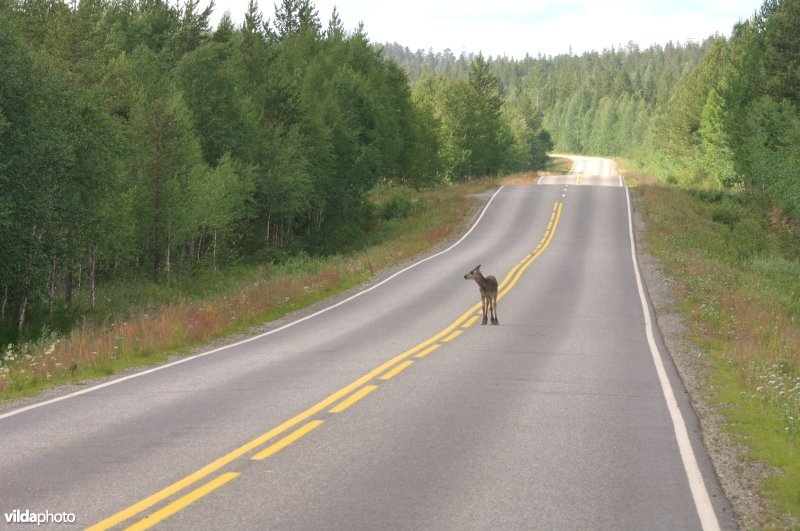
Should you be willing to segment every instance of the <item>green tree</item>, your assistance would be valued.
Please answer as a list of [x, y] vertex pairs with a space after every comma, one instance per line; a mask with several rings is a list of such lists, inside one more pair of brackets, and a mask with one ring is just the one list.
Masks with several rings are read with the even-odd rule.
[[767, 81], [767, 89], [770, 95], [777, 99], [786, 99], [792, 102], [796, 107], [800, 107], [800, 0], [781, 0], [777, 3], [777, 7], [766, 19], [763, 35], [764, 45], [763, 66]]
[[188, 183], [201, 178], [208, 170], [202, 159], [200, 146], [193, 134], [188, 111], [180, 96], [174, 94], [152, 99], [143, 97], [133, 106], [131, 134], [132, 149], [129, 172], [132, 179], [139, 245], [149, 259], [153, 280], [159, 280], [163, 272], [170, 274], [176, 250], [192, 238], [196, 223], [192, 216], [193, 205]]
[[739, 182], [733, 168], [733, 155], [723, 128], [726, 114], [725, 101], [716, 89], [711, 89], [701, 115], [700, 134], [702, 145], [704, 167], [707, 174], [716, 179], [722, 187], [731, 187]]
[[473, 61], [469, 73], [469, 85], [477, 96], [477, 107], [470, 123], [471, 135], [469, 149], [471, 153], [471, 172], [478, 175], [497, 173], [501, 169], [503, 154], [503, 145], [500, 141], [501, 127], [500, 115], [503, 103], [499, 80], [496, 75], [491, 72], [490, 66], [480, 53]]
[[176, 71], [178, 84], [191, 114], [196, 136], [201, 145], [206, 163], [213, 166], [224, 154], [229, 153], [244, 160], [252, 149], [250, 143], [255, 125], [246, 118], [244, 106], [237, 88], [238, 74], [234, 69], [231, 44], [212, 42], [183, 56]]
[[198, 175], [188, 183], [188, 194], [191, 207], [190, 213], [196, 232], [191, 248], [198, 261], [210, 253], [212, 265], [216, 270], [224, 249], [224, 240], [232, 235], [238, 221], [247, 217], [253, 192], [252, 169], [232, 159], [230, 155], [226, 154], [220, 158], [216, 167]]
[[69, 215], [69, 199], [75, 187], [69, 178], [74, 161], [73, 140], [70, 134], [70, 117], [73, 112], [69, 105], [66, 76], [44, 62], [37, 61], [21, 42], [17, 32], [8, 19], [0, 14], [0, 71], [4, 72], [0, 88], [0, 187], [4, 191], [0, 200], [0, 240], [3, 246], [0, 268], [0, 285], [3, 289], [3, 311], [13, 303], [16, 307], [12, 318], [19, 333], [24, 330], [30, 301], [45, 293], [51, 267], [51, 258], [62, 240], [63, 227]]

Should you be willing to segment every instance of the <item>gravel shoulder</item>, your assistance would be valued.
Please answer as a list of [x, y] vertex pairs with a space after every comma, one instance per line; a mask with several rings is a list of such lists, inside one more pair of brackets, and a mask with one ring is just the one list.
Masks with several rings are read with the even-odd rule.
[[635, 194], [631, 194], [634, 206], [634, 229], [638, 259], [650, 297], [656, 310], [658, 325], [666, 346], [677, 368], [702, 427], [703, 439], [723, 489], [733, 507], [741, 529], [761, 529], [776, 526], [776, 517], [759, 493], [762, 479], [776, 472], [763, 463], [748, 459], [746, 447], [734, 440], [733, 436], [724, 430], [725, 420], [717, 410], [712, 400], [713, 388], [710, 363], [696, 345], [689, 341], [686, 324], [678, 310], [673, 292], [672, 280], [665, 275], [657, 259], [648, 253], [645, 238], [646, 228], [644, 223], [636, 212], [638, 200]]

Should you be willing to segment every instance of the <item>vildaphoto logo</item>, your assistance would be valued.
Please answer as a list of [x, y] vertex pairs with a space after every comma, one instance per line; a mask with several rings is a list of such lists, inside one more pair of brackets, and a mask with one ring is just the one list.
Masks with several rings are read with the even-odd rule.
[[51, 513], [50, 511], [40, 512], [16, 509], [9, 513], [4, 513], [6, 523], [11, 524], [34, 524], [39, 525], [57, 523], [73, 524], [77, 521], [74, 513], [62, 512]]

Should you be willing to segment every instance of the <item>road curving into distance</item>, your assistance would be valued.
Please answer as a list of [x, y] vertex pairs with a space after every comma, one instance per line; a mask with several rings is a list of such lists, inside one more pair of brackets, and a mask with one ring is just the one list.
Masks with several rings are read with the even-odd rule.
[[[50, 523], [50, 528], [133, 529], [377, 529], [547, 528], [712, 529], [737, 527], [701, 441], [698, 421], [662, 342], [634, 260], [629, 193], [611, 160], [572, 156], [573, 168], [569, 175], [543, 177], [536, 185], [504, 187], [491, 194], [486, 207], [467, 234], [454, 245], [403, 270], [354, 297], [266, 334], [53, 400], [0, 414], [0, 529], [14, 529], [21, 513], [74, 515], [74, 523]], [[478, 286], [462, 276], [477, 265], [500, 280], [499, 326], [480, 326]]]

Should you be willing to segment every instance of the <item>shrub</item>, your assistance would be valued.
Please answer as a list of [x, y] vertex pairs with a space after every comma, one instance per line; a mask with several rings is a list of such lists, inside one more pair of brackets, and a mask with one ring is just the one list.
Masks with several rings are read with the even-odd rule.
[[411, 215], [414, 210], [414, 203], [411, 196], [411, 192], [405, 188], [395, 188], [390, 193], [381, 208], [381, 215], [385, 220], [389, 220], [397, 218], [405, 218]]
[[742, 217], [735, 206], [726, 202], [714, 205], [711, 209], [710, 214], [712, 221], [724, 224], [733, 229], [736, 224], [737, 224]]

